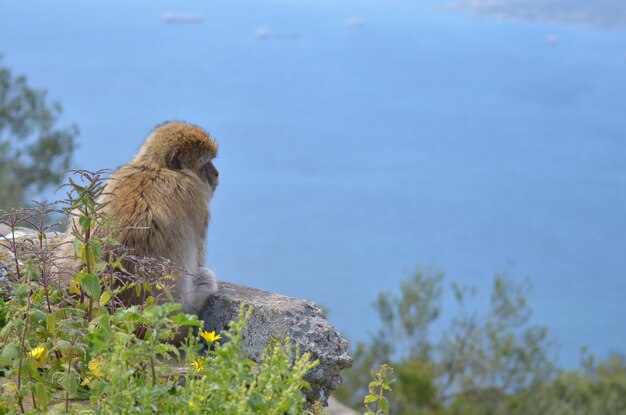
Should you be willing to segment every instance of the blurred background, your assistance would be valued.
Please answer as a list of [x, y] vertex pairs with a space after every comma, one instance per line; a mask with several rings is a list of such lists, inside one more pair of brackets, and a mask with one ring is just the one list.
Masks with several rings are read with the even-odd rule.
[[[523, 382], [487, 381], [478, 386], [513, 394], [540, 378], [553, 380], [562, 371], [596, 370], [592, 357], [622, 367], [626, 343], [626, 254], [626, 135], [626, 6], [622, 1], [510, 0], [315, 0], [150, 1], [0, 0], [0, 149], [0, 206], [5, 209], [37, 199], [59, 200], [55, 180], [65, 168], [113, 169], [129, 161], [153, 127], [166, 120], [184, 120], [205, 127], [219, 142], [221, 183], [213, 202], [207, 262], [221, 279], [314, 301], [329, 310], [329, 318], [354, 346], [361, 342], [355, 371], [384, 359], [403, 362], [409, 373], [431, 376], [439, 404], [453, 402], [440, 392], [465, 393], [463, 376], [505, 379], [504, 374], [528, 369]], [[397, 413], [416, 413], [427, 405], [412, 395], [416, 385], [402, 381], [410, 391], [397, 400]], [[475, 360], [462, 345], [476, 341], [483, 369], [472, 369]], [[544, 360], [520, 355], [537, 346]], [[556, 370], [539, 376], [535, 371], [549, 362]], [[433, 363], [430, 370], [414, 369], [416, 361]], [[496, 326], [500, 340], [486, 344]], [[469, 362], [461, 371], [450, 362]], [[342, 395], [348, 402], [358, 386]]]

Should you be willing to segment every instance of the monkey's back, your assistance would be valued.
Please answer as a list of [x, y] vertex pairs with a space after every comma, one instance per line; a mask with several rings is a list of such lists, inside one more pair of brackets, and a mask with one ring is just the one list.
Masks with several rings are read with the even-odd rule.
[[168, 258], [183, 268], [190, 270], [198, 266], [198, 247], [203, 246], [209, 219], [206, 184], [195, 175], [184, 170], [175, 170], [134, 164], [121, 167], [112, 175], [104, 191], [105, 212], [111, 214], [115, 223], [119, 228], [119, 242], [131, 249], [133, 255]]

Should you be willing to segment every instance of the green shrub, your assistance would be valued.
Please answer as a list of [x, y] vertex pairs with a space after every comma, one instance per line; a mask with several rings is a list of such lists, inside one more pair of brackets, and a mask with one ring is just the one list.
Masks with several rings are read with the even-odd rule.
[[[18, 240], [9, 234], [2, 245], [19, 259], [12, 273], [15, 287], [14, 295], [0, 307], [0, 370], [4, 370], [4, 379], [0, 378], [0, 414], [31, 413], [136, 414], [154, 413], [163, 414], [304, 414], [305, 397], [301, 391], [309, 386], [303, 377], [317, 364], [307, 352], [301, 354], [288, 338], [270, 341], [259, 365], [246, 358], [242, 351], [242, 335], [250, 310], [242, 308], [238, 319], [220, 334], [205, 332], [194, 335], [193, 329], [202, 326], [197, 317], [179, 313], [180, 307], [164, 294], [174, 278], [167, 274], [168, 264], [140, 259], [142, 275], [128, 276], [122, 265], [128, 254], [117, 246], [114, 233], [94, 202], [103, 189], [100, 173], [78, 172], [79, 181], [70, 181], [71, 191], [67, 209], [76, 215], [77, 228], [74, 255], [84, 265], [67, 286], [58, 283], [54, 273], [57, 262], [58, 242], [48, 239], [44, 216], [54, 210], [49, 204], [41, 204], [37, 208], [7, 213], [0, 220], [12, 230], [25, 221], [37, 229], [38, 238]], [[170, 343], [182, 331], [188, 333], [180, 349]], [[145, 300], [141, 305], [130, 305], [123, 302], [130, 294]]]

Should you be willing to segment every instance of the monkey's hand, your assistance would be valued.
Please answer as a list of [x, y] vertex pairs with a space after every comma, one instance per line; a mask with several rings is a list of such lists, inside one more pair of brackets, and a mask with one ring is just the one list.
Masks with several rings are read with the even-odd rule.
[[205, 292], [207, 296], [213, 294], [218, 291], [217, 279], [214, 273], [211, 269], [204, 267], [199, 267], [197, 272], [198, 278], [194, 279], [195, 287], [201, 291]]
[[196, 273], [192, 277], [190, 281], [186, 283], [191, 285], [190, 289], [186, 290], [182, 297], [183, 310], [182, 311], [186, 313], [199, 315], [204, 307], [210, 295], [214, 294], [218, 290], [217, 280], [213, 272], [209, 269], [205, 267], [199, 267]]

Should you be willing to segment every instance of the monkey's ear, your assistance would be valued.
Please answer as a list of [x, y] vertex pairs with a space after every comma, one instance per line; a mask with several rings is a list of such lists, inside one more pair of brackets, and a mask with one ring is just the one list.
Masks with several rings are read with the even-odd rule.
[[174, 170], [179, 170], [183, 168], [184, 164], [183, 156], [179, 148], [173, 148], [167, 153], [165, 162], [168, 168]]

